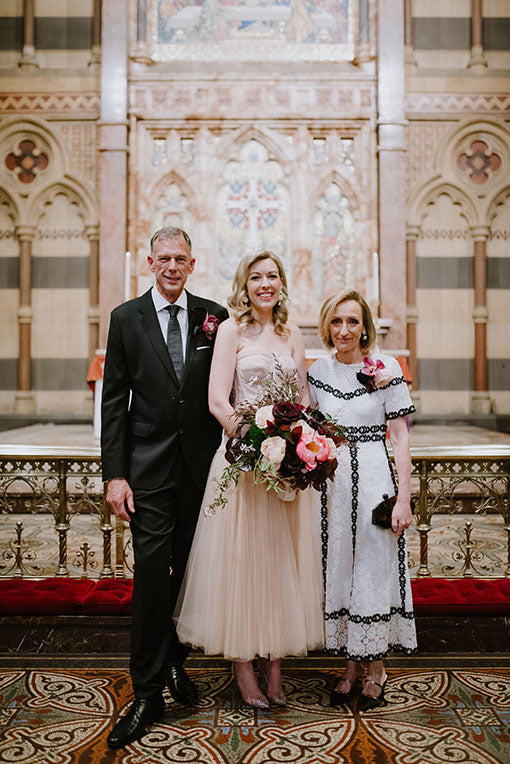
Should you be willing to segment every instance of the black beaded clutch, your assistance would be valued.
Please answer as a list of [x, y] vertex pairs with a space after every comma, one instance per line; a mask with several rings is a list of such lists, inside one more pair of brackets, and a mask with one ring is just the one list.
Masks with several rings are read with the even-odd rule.
[[388, 495], [384, 493], [383, 500], [372, 510], [372, 524], [373, 524], [384, 529], [391, 529], [392, 525], [392, 514], [393, 508], [397, 500], [397, 496], [388, 497]]

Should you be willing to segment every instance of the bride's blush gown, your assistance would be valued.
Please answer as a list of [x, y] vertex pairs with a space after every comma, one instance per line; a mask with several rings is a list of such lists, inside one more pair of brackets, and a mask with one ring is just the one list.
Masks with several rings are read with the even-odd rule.
[[[217, 482], [226, 464], [224, 446], [216, 454], [213, 460], [185, 576], [174, 616], [180, 641], [202, 648], [206, 654], [222, 654], [228, 659], [246, 661], [258, 656], [276, 659], [288, 655], [300, 655], [324, 645], [323, 590], [319, 519], [311, 488], [298, 493], [293, 501], [284, 501], [272, 490], [267, 491], [264, 485], [254, 485], [251, 473], [242, 473], [238, 485], [230, 490], [226, 507], [207, 517], [206, 510], [216, 496]], [[253, 345], [238, 351], [233, 392], [234, 405], [240, 401], [256, 398], [264, 381], [273, 370], [274, 355]], [[278, 358], [284, 368], [296, 368], [292, 356], [283, 352]]]

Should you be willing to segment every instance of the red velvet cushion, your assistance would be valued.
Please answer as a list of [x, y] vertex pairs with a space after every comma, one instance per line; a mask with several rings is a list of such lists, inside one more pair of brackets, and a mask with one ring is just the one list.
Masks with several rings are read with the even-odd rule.
[[131, 612], [131, 599], [133, 592], [133, 581], [126, 578], [103, 578], [95, 584], [93, 589], [87, 595], [83, 603], [82, 611], [83, 615], [129, 615]]
[[412, 586], [415, 615], [440, 616], [438, 615], [487, 616], [510, 615], [510, 579], [483, 580], [479, 579], [462, 579], [450, 580], [435, 578], [412, 579]]
[[76, 615], [81, 614], [82, 603], [86, 595], [94, 585], [93, 581], [85, 579], [50, 578], [41, 581], [16, 579], [0, 580], [0, 615], [39, 615], [43, 616], [56, 615]]

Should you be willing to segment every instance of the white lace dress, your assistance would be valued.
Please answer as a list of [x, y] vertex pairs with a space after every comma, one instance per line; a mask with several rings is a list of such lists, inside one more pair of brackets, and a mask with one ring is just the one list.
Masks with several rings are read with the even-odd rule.
[[345, 427], [352, 446], [343, 445], [338, 448], [338, 466], [333, 484], [329, 481], [321, 497], [321, 526], [323, 571], [325, 591], [326, 650], [335, 655], [345, 654], [351, 661], [380, 660], [392, 649], [411, 654], [416, 648], [416, 637], [404, 533], [401, 537], [371, 524], [372, 510], [383, 498], [383, 494], [395, 495], [396, 483], [386, 447], [387, 420], [415, 412], [399, 364], [393, 357], [373, 353], [372, 358], [380, 358], [394, 377], [387, 385], [369, 394], [356, 376], [363, 364], [340, 364], [334, 356], [317, 360], [309, 370], [310, 389], [321, 410], [330, 414]]

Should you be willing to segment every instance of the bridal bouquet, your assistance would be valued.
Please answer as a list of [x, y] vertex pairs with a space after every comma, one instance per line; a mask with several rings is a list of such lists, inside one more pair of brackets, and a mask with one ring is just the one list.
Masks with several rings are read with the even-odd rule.
[[254, 482], [264, 484], [267, 490], [275, 490], [283, 500], [293, 500], [297, 491], [312, 485], [317, 491], [326, 479], [334, 480], [334, 472], [337, 466], [336, 447], [346, 440], [343, 430], [335, 420], [312, 407], [306, 407], [297, 402], [298, 388], [296, 373], [284, 370], [275, 356], [274, 373], [260, 384], [261, 392], [256, 399], [242, 402], [235, 407], [233, 416], [238, 424], [238, 434], [227, 441], [225, 455], [229, 464], [224, 470], [219, 480], [216, 497], [208, 508], [208, 514], [226, 506], [228, 489], [238, 483], [241, 472], [252, 472]]

